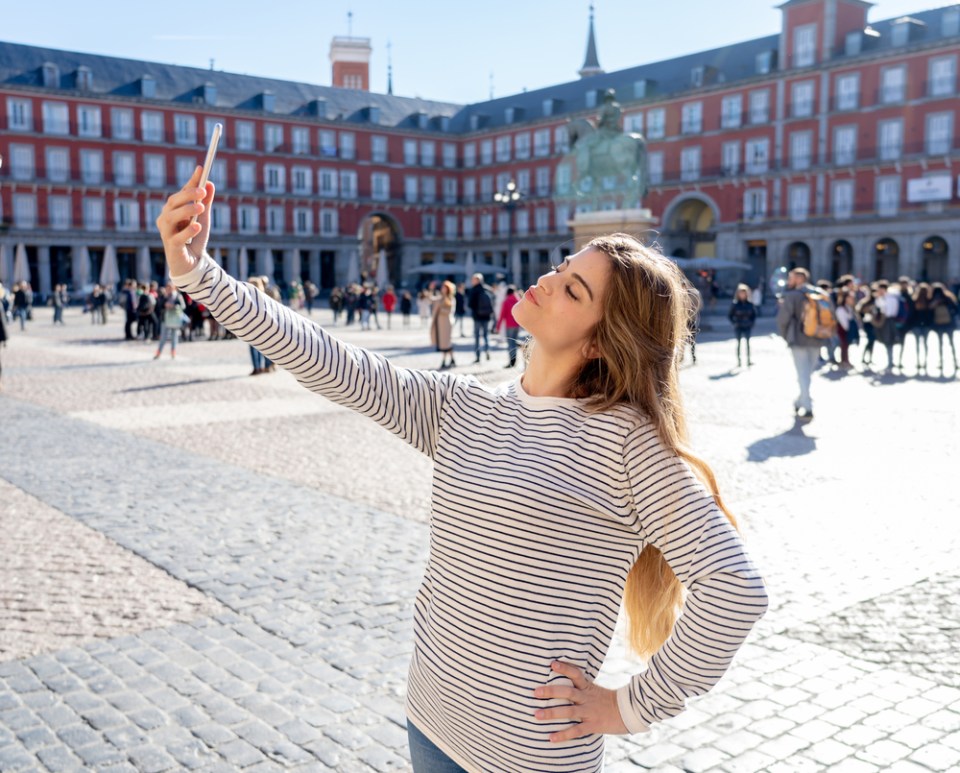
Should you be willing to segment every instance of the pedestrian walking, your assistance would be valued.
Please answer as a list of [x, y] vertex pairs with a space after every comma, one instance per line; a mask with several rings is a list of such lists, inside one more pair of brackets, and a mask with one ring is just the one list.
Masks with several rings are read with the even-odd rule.
[[136, 282], [132, 279], [125, 279], [120, 295], [120, 301], [124, 314], [124, 340], [135, 340], [134, 329], [134, 325], [137, 320], [137, 302], [138, 298], [136, 290]]
[[466, 337], [464, 329], [464, 321], [466, 314], [466, 292], [464, 283], [458, 283], [456, 287], [455, 304], [455, 324], [458, 329], [461, 338]]
[[404, 328], [409, 328], [410, 324], [410, 317], [412, 312], [413, 302], [411, 292], [404, 290], [401, 295], [400, 300], [400, 311], [402, 318]]
[[6, 316], [0, 308], [0, 387], [2, 387], [2, 354], [4, 347], [6, 349], [8, 337], [6, 323]]
[[29, 300], [27, 294], [26, 282], [21, 282], [13, 284], [13, 317], [19, 321], [21, 331], [25, 331], [25, 323], [29, 317]]
[[397, 297], [395, 292], [393, 286], [388, 286], [382, 296], [381, 301], [386, 314], [387, 326], [387, 330], [391, 329], [392, 316], [397, 307]]
[[336, 326], [338, 321], [339, 316], [343, 309], [344, 303], [344, 294], [340, 287], [334, 287], [331, 291], [329, 299], [329, 305], [333, 314], [333, 325]]
[[876, 289], [873, 285], [865, 289], [866, 294], [857, 302], [856, 309], [857, 316], [861, 321], [866, 340], [863, 352], [861, 363], [865, 368], [872, 368], [872, 356], [876, 340], [876, 327], [883, 324], [883, 316], [876, 302]]
[[154, 311], [156, 300], [145, 284], [140, 284], [138, 289], [139, 293], [137, 301], [137, 337], [146, 340], [152, 338]]
[[482, 350], [486, 355], [486, 359], [490, 360], [489, 345], [489, 330], [495, 309], [495, 299], [492, 289], [484, 285], [482, 273], [475, 273], [471, 279], [472, 285], [468, 293], [466, 302], [474, 321], [474, 337], [475, 363], [479, 363], [481, 359], [481, 339], [482, 341]]
[[456, 366], [452, 340], [455, 287], [454, 283], [450, 281], [444, 281], [441, 285], [440, 292], [433, 303], [431, 326], [431, 342], [437, 351], [443, 354], [440, 370]]
[[421, 328], [425, 326], [430, 319], [432, 314], [433, 302], [432, 294], [426, 289], [419, 291], [417, 302], [418, 312]]
[[513, 368], [516, 364], [518, 347], [520, 336], [520, 327], [513, 315], [513, 308], [519, 300], [515, 285], [508, 285], [499, 316], [494, 329], [494, 333], [498, 333], [501, 326], [504, 326], [508, 349], [508, 363], [505, 368]]
[[304, 298], [308, 316], [312, 316], [314, 304], [316, 298], [318, 294], [318, 289], [315, 283], [308, 279], [304, 281], [303, 286]]
[[177, 344], [179, 335], [184, 323], [184, 312], [185, 304], [182, 296], [171, 283], [167, 283], [162, 291], [160, 301], [162, 309], [162, 324], [158, 347], [152, 359], [159, 359], [167, 341], [171, 343], [171, 359], [176, 357]]
[[750, 339], [752, 330], [756, 321], [757, 313], [756, 307], [751, 299], [751, 292], [749, 286], [741, 283], [737, 288], [734, 299], [728, 317], [734, 328], [737, 344], [736, 351], [738, 368], [742, 366], [741, 347], [741, 341], [745, 342], [747, 365], [752, 366], [750, 347]]
[[931, 308], [933, 312], [932, 329], [937, 336], [939, 353], [939, 369], [942, 376], [944, 372], [944, 364], [943, 341], [945, 337], [948, 341], [953, 358], [955, 378], [959, 368], [954, 337], [958, 312], [958, 301], [956, 296], [941, 283], [935, 282], [932, 286]]
[[53, 324], [65, 325], [63, 317], [64, 309], [65, 305], [69, 302], [69, 298], [65, 284], [57, 284], [54, 289], [51, 295], [50, 302], [53, 307]]
[[[260, 341], [267, 352], [313, 390], [367, 415], [434, 460], [430, 550], [414, 610], [414, 650], [409, 674], [406, 709], [413, 770], [597, 771], [602, 767], [604, 734], [636, 733], [681, 712], [689, 698], [706, 692], [719, 680], [767, 603], [764, 586], [718, 493], [710, 467], [688, 450], [677, 363], [691, 308], [677, 265], [625, 235], [596, 239], [531, 288], [514, 308], [514, 317], [533, 336], [523, 377], [495, 389], [454, 373], [400, 368], [385, 358], [339, 341], [291, 310], [255, 298], [255, 290], [228, 276], [206, 253], [213, 185], [198, 190], [199, 167], [185, 188], [169, 198], [157, 220], [172, 277], [243, 338]], [[634, 647], [650, 657], [649, 667], [617, 690], [593, 682], [613, 637], [624, 591]]]
[[799, 396], [794, 402], [795, 415], [806, 421], [812, 420], [814, 415], [810, 387], [813, 373], [817, 366], [821, 347], [835, 335], [836, 319], [829, 297], [818, 288], [810, 284], [810, 274], [805, 268], [799, 267], [788, 272], [787, 289], [780, 302], [777, 317], [778, 331], [788, 344], [796, 368], [800, 391]]

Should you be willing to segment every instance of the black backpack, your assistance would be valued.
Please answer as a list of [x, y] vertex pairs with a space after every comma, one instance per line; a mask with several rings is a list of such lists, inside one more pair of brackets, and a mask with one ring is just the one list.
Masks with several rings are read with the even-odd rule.
[[486, 288], [481, 286], [481, 291], [476, 295], [475, 310], [474, 314], [478, 317], [492, 317], [494, 309], [492, 294]]
[[155, 307], [155, 300], [150, 293], [145, 292], [140, 295], [137, 306], [137, 313], [141, 316], [148, 316], [152, 314]]

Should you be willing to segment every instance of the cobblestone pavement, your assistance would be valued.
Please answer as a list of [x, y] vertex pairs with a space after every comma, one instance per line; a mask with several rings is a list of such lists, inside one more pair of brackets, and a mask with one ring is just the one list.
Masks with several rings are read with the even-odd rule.
[[[247, 347], [238, 341], [182, 343], [177, 358], [153, 361], [151, 344], [122, 341], [116, 316], [105, 328], [70, 310], [65, 328], [53, 328], [42, 309], [24, 334], [12, 329], [0, 395], [0, 624], [0, 770], [384, 771], [409, 769], [402, 704], [411, 639], [411, 604], [426, 555], [430, 461], [368, 421], [304, 391], [284, 372], [250, 378]], [[697, 347], [698, 362], [682, 373], [695, 446], [712, 464], [768, 581], [772, 606], [717, 689], [644, 736], [610, 739], [606, 771], [942, 771], [960, 768], [960, 579], [955, 558], [960, 541], [950, 463], [960, 452], [960, 387], [948, 365], [946, 377], [917, 377], [908, 353], [907, 376], [820, 371], [814, 379], [815, 422], [796, 425], [790, 408], [796, 388], [788, 355], [763, 317], [754, 340], [754, 368], [733, 368], [733, 346], [720, 319]], [[430, 368], [438, 363], [415, 319], [410, 330], [340, 330], [345, 339], [375, 348], [404, 365]], [[475, 366], [468, 339], [457, 339], [459, 368], [493, 384], [510, 376], [503, 347]], [[617, 642], [608, 656], [600, 681], [615, 686], [643, 667]]]

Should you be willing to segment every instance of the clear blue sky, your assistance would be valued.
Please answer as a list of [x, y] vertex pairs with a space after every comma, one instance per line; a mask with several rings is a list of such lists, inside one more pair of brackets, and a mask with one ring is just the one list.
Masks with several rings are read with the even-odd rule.
[[[391, 41], [395, 94], [463, 103], [485, 100], [489, 96], [491, 72], [495, 97], [573, 80], [584, 58], [589, 0], [253, 0], [167, 0], [153, 3], [110, 0], [51, 0], [35, 1], [0, 0], [0, 40], [206, 68], [215, 60], [215, 69], [326, 85], [330, 84], [329, 46], [332, 35], [347, 34], [347, 13], [353, 11], [352, 34], [372, 38], [371, 90], [386, 92], [387, 42]], [[600, 64], [607, 72], [779, 32], [781, 13], [770, 0], [596, 0], [596, 31]], [[878, 0], [867, 20], [876, 21], [948, 4], [939, 0]]]

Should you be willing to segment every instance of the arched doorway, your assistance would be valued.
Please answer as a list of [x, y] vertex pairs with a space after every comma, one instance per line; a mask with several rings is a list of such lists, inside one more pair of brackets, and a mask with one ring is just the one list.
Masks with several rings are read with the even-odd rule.
[[387, 283], [399, 284], [401, 277], [401, 241], [399, 228], [395, 220], [382, 213], [373, 213], [362, 220], [358, 235], [360, 242], [360, 265], [361, 275], [366, 279], [374, 280], [381, 275], [382, 269], [380, 264], [382, 260], [386, 260], [386, 271]]
[[803, 242], [798, 241], [792, 243], [787, 247], [786, 262], [788, 270], [801, 267], [809, 270], [811, 266], [811, 252], [809, 246]]
[[882, 238], [875, 243], [873, 248], [875, 269], [875, 279], [886, 279], [893, 282], [899, 277], [899, 245], [891, 238]]
[[666, 252], [676, 257], [716, 257], [716, 223], [719, 218], [718, 211], [713, 203], [701, 197], [691, 196], [673, 203], [664, 217], [665, 229], [661, 234]]
[[937, 281], [945, 282], [948, 278], [948, 247], [946, 242], [942, 237], [932, 236], [924, 240], [921, 246], [921, 268], [920, 277], [922, 281], [932, 282]]
[[830, 252], [831, 271], [832, 273], [831, 279], [835, 281], [841, 276], [853, 273], [853, 249], [851, 244], [845, 240], [837, 240], [832, 246]]

